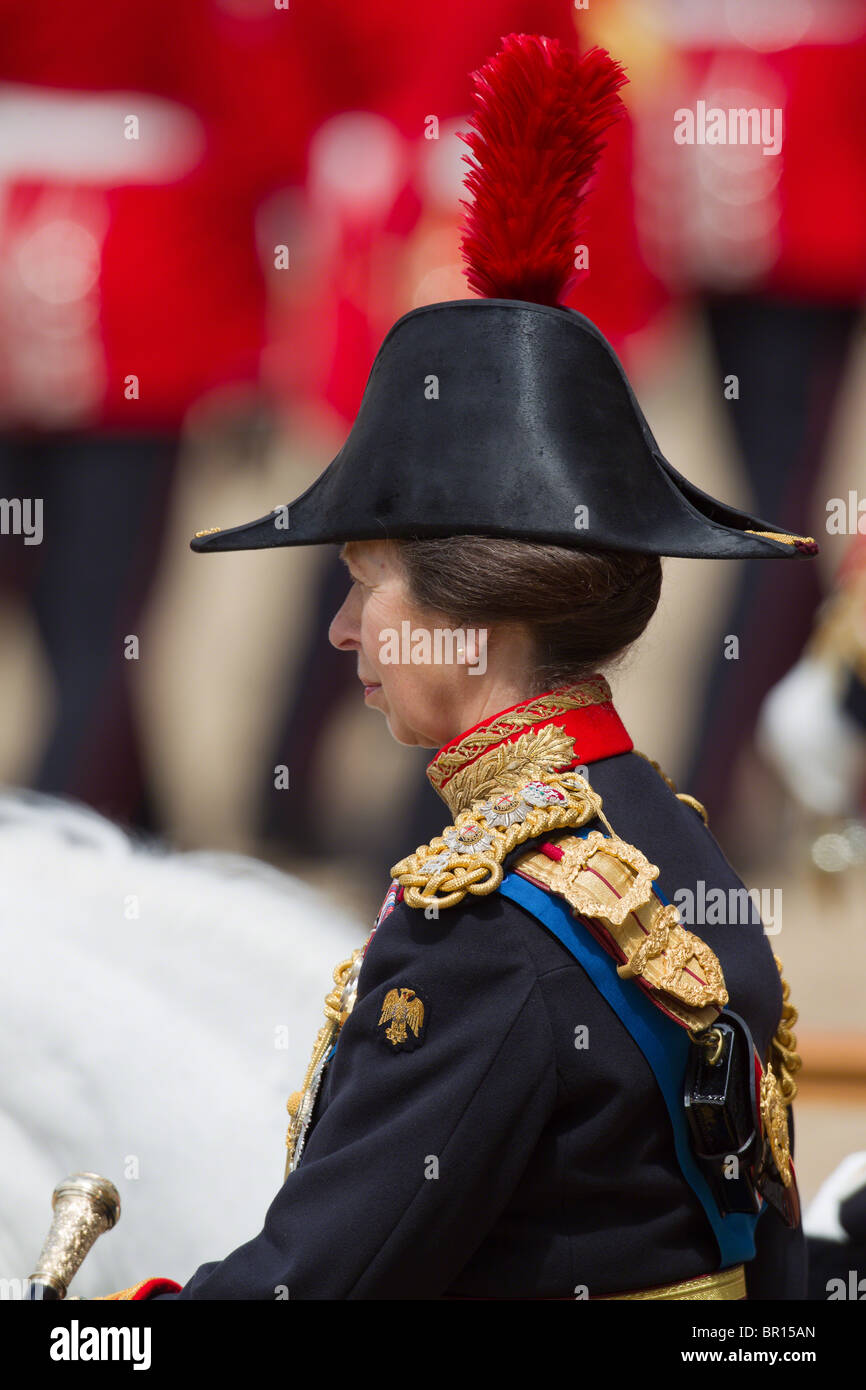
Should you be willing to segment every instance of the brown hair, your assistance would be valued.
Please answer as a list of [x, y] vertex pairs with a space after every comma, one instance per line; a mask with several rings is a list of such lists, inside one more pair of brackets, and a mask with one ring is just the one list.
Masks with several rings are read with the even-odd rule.
[[535, 639], [534, 695], [564, 684], [576, 682], [615, 662], [644, 631], [657, 608], [663, 574], [659, 556], [625, 551], [572, 549], [556, 545], [469, 535], [443, 538], [395, 541], [411, 596], [418, 605], [446, 615], [455, 626], [482, 626], [498, 622], [525, 623]]

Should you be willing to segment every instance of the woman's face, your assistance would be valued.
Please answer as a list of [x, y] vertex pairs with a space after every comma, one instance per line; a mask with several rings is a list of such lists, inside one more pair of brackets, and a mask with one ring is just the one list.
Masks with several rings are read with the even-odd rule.
[[522, 697], [506, 698], [493, 672], [487, 669], [486, 632], [469, 628], [454, 641], [452, 624], [445, 616], [420, 609], [409, 596], [397, 548], [383, 541], [348, 542], [340, 553], [352, 579], [350, 591], [329, 627], [329, 640], [337, 649], [357, 652], [357, 669], [367, 704], [383, 712], [393, 737], [402, 744], [439, 748], [458, 733]]

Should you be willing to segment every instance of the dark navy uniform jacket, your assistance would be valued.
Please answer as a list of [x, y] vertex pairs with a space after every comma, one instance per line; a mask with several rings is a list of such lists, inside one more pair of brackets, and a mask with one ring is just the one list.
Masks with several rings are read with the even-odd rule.
[[[584, 1285], [590, 1297], [673, 1282], [717, 1270], [720, 1256], [707, 1217], [677, 1163], [670, 1120], [652, 1071], [629, 1033], [572, 955], [533, 915], [496, 891], [487, 897], [468, 897], [433, 920], [401, 901], [372, 937], [360, 974], [357, 997], [325, 1076], [301, 1160], [274, 1199], [259, 1235], [221, 1261], [203, 1265], [179, 1293], [159, 1296], [181, 1299], [565, 1299]], [[617, 835], [640, 849], [661, 870], [657, 882], [669, 900], [683, 887], [743, 888], [696, 809], [679, 800], [652, 765], [632, 751], [591, 762], [588, 776]], [[781, 985], [770, 942], [759, 922], [695, 927], [721, 961], [732, 1007], [746, 1019], [763, 1060], [781, 1015]], [[802, 1229], [788, 1229], [769, 1206], [756, 1224], [757, 1258], [746, 1265], [749, 1298], [805, 1298], [806, 1276]], [[409, 988], [424, 1002], [425, 1018], [417, 1046], [395, 1049], [380, 1023], [385, 997]], [[584, 1025], [588, 1046], [575, 1048], [575, 1029]]]

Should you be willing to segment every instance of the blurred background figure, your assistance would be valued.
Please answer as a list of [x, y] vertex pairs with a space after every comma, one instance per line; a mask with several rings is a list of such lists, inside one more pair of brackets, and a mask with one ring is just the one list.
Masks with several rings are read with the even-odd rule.
[[848, 1155], [824, 1181], [804, 1215], [804, 1227], [809, 1255], [809, 1298], [823, 1300], [831, 1297], [837, 1301], [852, 1298], [861, 1302], [866, 1292], [866, 1188], [866, 1150]]
[[178, 461], [182, 425], [190, 406], [208, 396], [217, 415], [239, 414], [258, 385], [265, 324], [265, 285], [253, 234], [256, 202], [275, 180], [300, 179], [304, 129], [292, 117], [292, 101], [307, 109], [286, 44], [278, 73], [283, 119], [268, 128], [260, 106], [247, 100], [257, 81], [274, 99], [274, 62], [262, 62], [268, 36], [256, 28], [254, 54], [231, 54], [232, 20], [210, 4], [192, 0], [180, 10], [162, 0], [144, 7], [93, 0], [60, 14], [52, 4], [11, 1], [0, 9], [0, 489], [5, 497], [43, 498], [45, 541], [31, 548], [8, 537], [2, 548], [2, 579], [32, 607], [53, 683], [54, 713], [29, 779], [40, 789], [68, 793], [130, 823], [155, 825], [149, 775], [131, 699], [131, 661], [118, 659], [130, 634], [140, 638], [142, 612], [158, 563]]
[[857, 535], [846, 552], [834, 588], [820, 606], [813, 629], [799, 659], [767, 695], [760, 709], [757, 732], [759, 750], [776, 772], [789, 798], [815, 825], [817, 836], [811, 850], [817, 867], [830, 873], [866, 862], [866, 606], [866, 538]]
[[[636, 147], [634, 175], [639, 241], [647, 262], [673, 296], [688, 297], [705, 322], [718, 401], [718, 426], [731, 436], [749, 491], [749, 505], [788, 532], [816, 535], [836, 566], [840, 557], [818, 518], [826, 517], [821, 481], [866, 289], [866, 115], [859, 95], [866, 80], [866, 12], [858, 0], [792, 3], [764, 0], [745, 6], [705, 0], [660, 0], [639, 6], [625, 1], [601, 9], [602, 25], [616, 17], [643, 66], [656, 69], [635, 109]], [[754, 730], [761, 699], [797, 658], [808, 636], [822, 592], [819, 566], [801, 566], [783, 578], [747, 560], [741, 564], [727, 605], [707, 635], [709, 657], [701, 682], [699, 715], [682, 762], [684, 784], [706, 805], [715, 833], [729, 854], [745, 868], [754, 856], [759, 828], [743, 807], [744, 768], [754, 760]], [[759, 140], [721, 141], [702, 127], [701, 111], [756, 111], [773, 117]], [[672, 138], [673, 112], [695, 113], [694, 135], [684, 144]], [[740, 644], [734, 658], [726, 639], [732, 633]]]

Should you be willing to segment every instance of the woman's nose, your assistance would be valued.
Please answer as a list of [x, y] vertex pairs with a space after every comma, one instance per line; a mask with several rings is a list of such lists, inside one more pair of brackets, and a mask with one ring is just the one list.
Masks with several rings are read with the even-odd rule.
[[329, 643], [339, 650], [351, 650], [359, 647], [359, 632], [353, 588], [348, 595], [330, 623], [328, 634]]

